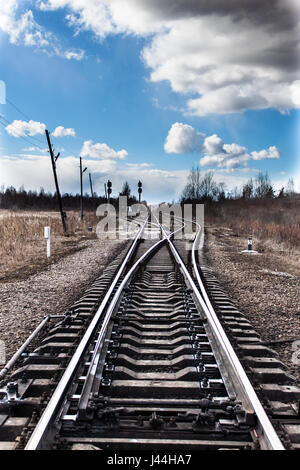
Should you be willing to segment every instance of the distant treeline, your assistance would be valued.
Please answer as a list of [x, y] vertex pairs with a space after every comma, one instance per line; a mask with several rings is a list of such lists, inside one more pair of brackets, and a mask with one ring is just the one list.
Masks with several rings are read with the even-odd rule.
[[293, 179], [289, 179], [286, 187], [282, 187], [277, 193], [267, 173], [259, 172], [256, 178], [251, 178], [240, 187], [236, 187], [231, 191], [227, 191], [225, 183], [221, 182], [217, 183], [214, 179], [214, 174], [211, 170], [203, 174], [198, 166], [191, 168], [185, 187], [182, 192], [180, 199], [180, 203], [203, 203], [207, 204], [219, 202], [224, 202], [228, 200], [262, 200], [276, 198], [284, 198], [293, 196], [297, 194], [294, 188], [294, 184]]
[[[9, 187], [5, 189], [0, 189], [0, 208], [3, 209], [19, 210], [17, 209], [38, 210], [58, 210], [58, 205], [56, 193], [46, 192], [41, 188], [39, 192], [31, 190], [27, 191], [23, 188], [17, 189], [13, 187]], [[84, 210], [95, 210], [101, 204], [107, 202], [106, 196], [98, 196], [95, 192], [93, 197], [87, 194], [83, 195], [83, 204]], [[76, 210], [80, 208], [80, 194], [73, 195], [65, 192], [62, 196], [62, 204], [64, 210]], [[114, 198], [110, 197], [110, 203], [115, 206], [118, 204], [118, 198]], [[129, 196], [128, 204], [132, 204], [136, 202], [136, 197]]]

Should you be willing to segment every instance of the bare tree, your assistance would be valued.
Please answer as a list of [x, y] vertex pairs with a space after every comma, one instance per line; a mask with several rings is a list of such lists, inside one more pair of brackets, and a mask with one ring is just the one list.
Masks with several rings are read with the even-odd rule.
[[293, 178], [290, 178], [288, 181], [287, 186], [285, 192], [287, 196], [293, 196], [295, 193], [294, 185], [294, 181]]
[[125, 181], [122, 188], [121, 192], [118, 194], [121, 196], [127, 196], [129, 198], [131, 194], [131, 190], [128, 182], [126, 181]]
[[221, 200], [225, 198], [225, 184], [221, 183], [217, 184], [212, 177], [214, 176], [212, 170], [202, 175], [199, 166], [191, 168], [187, 183], [183, 190], [181, 197], [181, 201], [190, 200], [195, 200], [205, 202], [216, 200]]
[[242, 195], [243, 199], [249, 199], [253, 197], [254, 195], [254, 183], [252, 178], [251, 177], [243, 186], [242, 191]]
[[254, 195], [257, 198], [274, 197], [274, 191], [273, 187], [271, 183], [267, 171], [264, 175], [261, 171], [255, 180], [255, 184]]
[[190, 200], [199, 199], [200, 195], [200, 186], [201, 174], [199, 166], [198, 165], [195, 167], [193, 166], [188, 176], [188, 180], [186, 185], [183, 190], [181, 198], [183, 200], [192, 199]]

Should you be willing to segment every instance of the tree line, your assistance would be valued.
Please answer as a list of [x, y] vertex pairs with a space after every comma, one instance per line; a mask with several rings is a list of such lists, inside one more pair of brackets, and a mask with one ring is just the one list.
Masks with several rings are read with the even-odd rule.
[[[221, 202], [227, 200], [243, 199], [244, 200], [270, 198], [280, 198], [292, 196], [296, 193], [293, 180], [289, 179], [286, 187], [282, 187], [277, 194], [271, 181], [267, 173], [259, 173], [256, 178], [251, 178], [239, 188], [235, 187], [232, 191], [228, 191], [224, 182], [217, 183], [214, 179], [214, 175], [211, 170], [203, 174], [198, 166], [191, 168], [187, 181], [179, 199], [181, 203], [206, 203]], [[17, 189], [12, 186], [5, 188], [0, 188], [0, 208], [18, 210], [18, 209], [51, 210], [57, 210], [57, 198], [56, 193], [47, 192], [42, 188], [38, 191], [30, 190], [26, 191], [23, 187]], [[84, 210], [95, 210], [101, 204], [107, 202], [107, 198], [94, 193], [92, 198], [88, 193], [83, 195], [83, 202]], [[63, 193], [62, 196], [62, 202], [64, 210], [77, 210], [80, 206], [80, 194]], [[127, 196], [129, 205], [136, 203], [137, 199], [132, 193], [129, 183], [126, 180], [119, 195]], [[110, 203], [116, 207], [118, 203], [118, 197], [110, 197]]]
[[[0, 208], [5, 209], [20, 210], [18, 209], [49, 210], [57, 210], [58, 205], [56, 193], [46, 192], [42, 187], [39, 191], [31, 190], [26, 191], [23, 187], [17, 189], [12, 186], [5, 188], [4, 187], [0, 188]], [[84, 210], [95, 210], [99, 205], [107, 202], [107, 199], [104, 195], [100, 196], [94, 192], [93, 197], [87, 193], [83, 195], [83, 204]], [[80, 194], [63, 193], [62, 196], [62, 204], [64, 210], [77, 210], [80, 206]], [[128, 204], [130, 205], [137, 202], [137, 198], [131, 194], [131, 190], [128, 182], [125, 182], [119, 195], [126, 195], [128, 198]], [[110, 197], [110, 202], [113, 206], [117, 206], [118, 202], [118, 197]]]
[[227, 200], [240, 199], [249, 200], [247, 199], [280, 198], [296, 195], [293, 179], [289, 179], [287, 186], [281, 188], [277, 195], [273, 185], [267, 173], [259, 172], [256, 178], [250, 178], [247, 182], [243, 184], [241, 188], [236, 187], [231, 191], [226, 191], [226, 185], [222, 182], [217, 183], [214, 179], [214, 175], [212, 170], [202, 174], [199, 165], [191, 169], [187, 179], [187, 182], [182, 192], [180, 199], [180, 203], [189, 203], [193, 202], [206, 203], [221, 202]]

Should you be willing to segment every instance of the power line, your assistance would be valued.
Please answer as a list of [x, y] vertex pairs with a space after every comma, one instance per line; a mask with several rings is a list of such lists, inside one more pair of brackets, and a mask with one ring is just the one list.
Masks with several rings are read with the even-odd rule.
[[[38, 139], [33, 136], [19, 136], [17, 137], [21, 138], [28, 143], [39, 148], [40, 150], [44, 150], [44, 148], [43, 148], [34, 141], [31, 139], [35, 139], [38, 142], [42, 144], [44, 142]], [[6, 130], [7, 125], [9, 125], [12, 123], [6, 119], [3, 115], [0, 115], [0, 123]], [[66, 150], [72, 154], [75, 153], [70, 150], [71, 149], [66, 149]], [[59, 148], [61, 152], [65, 150], [65, 147], [63, 150], [62, 147], [59, 147]], [[3, 123], [1, 120], [1, 119], [4, 121]]]
[[[27, 119], [30, 121], [32, 119], [18, 107], [10, 100], [6, 97], [6, 102], [7, 102], [14, 108], [22, 115]], [[44, 143], [41, 140], [33, 136], [31, 136], [31, 138], [41, 143]]]
[[[31, 119], [28, 115], [21, 110], [18, 106], [9, 99], [6, 96], [6, 101], [22, 115], [27, 119], [30, 121]], [[42, 144], [44, 144], [44, 142], [34, 136], [25, 136], [30, 138]], [[69, 149], [64, 145], [62, 151], [62, 145], [60, 148], [61, 152], [65, 150], [70, 153], [73, 154], [74, 152]], [[12, 124], [3, 117], [5, 116], [0, 115], [0, 118], [4, 119], [7, 123], [8, 124]], [[35, 145], [42, 150], [43, 150], [41, 147], [34, 143], [29, 142], [33, 145]], [[25, 137], [21, 136], [20, 136], [24, 141]]]
[[[28, 143], [32, 145], [34, 145], [40, 149], [40, 150], [44, 150], [43, 148], [38, 145], [34, 142], [28, 139], [30, 138], [30, 137], [18, 136]], [[6, 129], [6, 127], [7, 127], [5, 123], [4, 123], [0, 120], [0, 124]], [[4, 117], [5, 121], [7, 121], [9, 124], [9, 120], [8, 122]], [[4, 119], [3, 118], [1, 115], [0, 118]]]
[[31, 119], [28, 115], [23, 112], [10, 100], [6, 97], [6, 102], [7, 102], [18, 111], [18, 112], [29, 120]]
[[[33, 137], [35, 136], [17, 136], [19, 137], [23, 139], [23, 140], [27, 140], [31, 145], [34, 145], [38, 147], [42, 150], [44, 149], [38, 145], [34, 142], [31, 140], [34, 139], [38, 141], [38, 142], [43, 143], [43, 142], [35, 138]], [[0, 120], [1, 118], [4, 122], [5, 120], [5, 125], [4, 123], [0, 121], [5, 128], [12, 123], [6, 119], [3, 115], [0, 115]], [[30, 141], [27, 139], [31, 139]]]
[[[43, 141], [39, 139], [34, 136], [30, 136], [30, 139], [33, 139], [37, 141], [38, 142], [43, 144]], [[3, 115], [0, 115], [0, 119], [1, 117], [8, 125], [12, 124], [11, 122], [6, 119]]]

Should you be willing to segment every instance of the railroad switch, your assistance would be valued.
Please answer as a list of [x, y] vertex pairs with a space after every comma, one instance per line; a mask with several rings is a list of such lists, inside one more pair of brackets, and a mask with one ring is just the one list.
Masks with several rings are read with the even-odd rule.
[[110, 409], [108, 409], [104, 410], [98, 411], [97, 416], [98, 419], [106, 423], [112, 424], [117, 425], [115, 424], [119, 424], [119, 413], [118, 409], [114, 410]]
[[162, 417], [157, 416], [156, 412], [153, 412], [150, 418], [149, 417], [149, 422], [152, 427], [152, 428], [157, 429], [161, 427], [164, 423], [164, 421]]
[[214, 425], [218, 420], [217, 416], [213, 413], [210, 411], [209, 411], [202, 413], [204, 412], [197, 413], [195, 420], [193, 420], [192, 425], [194, 429], [194, 427], [196, 428], [199, 426], [206, 425]]
[[240, 403], [237, 403], [233, 408], [233, 412], [234, 412], [237, 418], [238, 423], [241, 424], [252, 425], [254, 424], [256, 419], [254, 413], [250, 413], [245, 410]]
[[71, 314], [71, 312], [69, 311], [67, 311], [64, 316], [64, 318], [62, 322], [62, 325], [71, 325], [71, 324], [73, 320]]
[[176, 418], [175, 416], [171, 416], [167, 422], [166, 421], [165, 426], [171, 428], [175, 428], [177, 427]]

